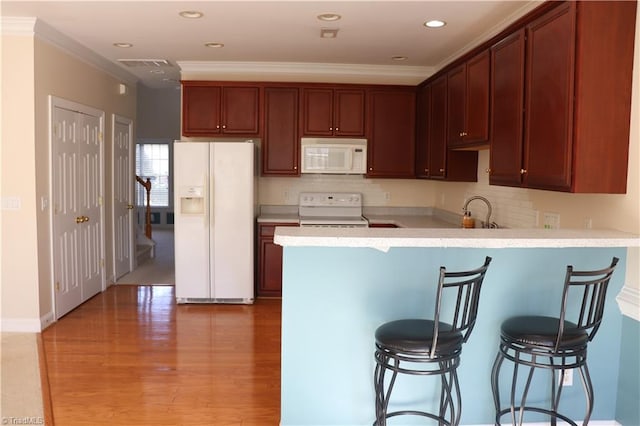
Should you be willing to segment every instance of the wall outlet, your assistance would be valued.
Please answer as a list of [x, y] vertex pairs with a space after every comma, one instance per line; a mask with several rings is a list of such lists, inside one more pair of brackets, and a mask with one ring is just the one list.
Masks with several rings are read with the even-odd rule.
[[562, 370], [558, 371], [558, 381], [562, 380], [562, 386], [572, 386], [573, 384], [573, 369], [566, 369], [568, 370], [564, 370], [564, 377], [562, 378]]
[[559, 229], [560, 227], [560, 215], [556, 213], [549, 213], [545, 212], [543, 215], [543, 228], [546, 229]]

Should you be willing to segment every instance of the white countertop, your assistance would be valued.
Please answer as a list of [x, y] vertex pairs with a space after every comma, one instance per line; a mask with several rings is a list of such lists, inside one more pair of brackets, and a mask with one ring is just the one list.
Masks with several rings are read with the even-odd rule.
[[278, 227], [275, 232], [274, 243], [286, 247], [365, 247], [386, 251], [393, 247], [432, 247], [455, 248], [558, 248], [581, 247], [640, 247], [640, 236], [613, 230], [561, 229], [557, 230], [541, 229], [471, 229], [451, 228], [447, 229], [421, 228], [312, 228]]

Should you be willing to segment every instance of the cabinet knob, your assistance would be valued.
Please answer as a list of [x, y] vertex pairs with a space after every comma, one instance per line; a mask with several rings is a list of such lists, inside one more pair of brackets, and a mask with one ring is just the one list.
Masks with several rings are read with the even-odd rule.
[[488, 169], [485, 169], [485, 173], [490, 174], [491, 174], [492, 170], [490, 168], [486, 168]]
[[226, 125], [223, 125], [222, 128], [225, 129], [226, 129]]
[[333, 131], [333, 127], [330, 127], [329, 130], [332, 131]]
[[428, 174], [429, 173], [429, 169], [424, 169], [424, 172]]
[[336, 126], [335, 131], [339, 131], [339, 128], [337, 127]]
[[525, 169], [520, 169], [520, 174], [523, 175], [527, 173], [527, 170]]
[[216, 129], [219, 129], [220, 127], [220, 125], [216, 125]]
[[464, 135], [464, 132], [460, 132], [459, 135], [461, 137], [465, 136]]
[[439, 172], [444, 173], [445, 171], [445, 169], [444, 168], [440, 168], [439, 171]]
[[292, 169], [297, 170], [297, 166], [293, 166], [295, 167]]
[[371, 166], [369, 169], [369, 171], [372, 171], [373, 170]]

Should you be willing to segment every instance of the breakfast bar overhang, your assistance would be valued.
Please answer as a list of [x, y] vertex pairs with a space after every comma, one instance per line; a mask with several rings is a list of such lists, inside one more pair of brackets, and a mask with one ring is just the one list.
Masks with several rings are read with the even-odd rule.
[[[433, 314], [433, 299], [440, 265], [452, 270], [463, 270], [480, 265], [486, 255], [494, 258], [482, 290], [476, 327], [462, 353], [459, 374], [463, 403], [461, 425], [493, 424], [494, 411], [490, 385], [491, 367], [498, 348], [500, 323], [507, 317], [524, 314], [557, 315], [566, 266], [572, 264], [577, 269], [593, 269], [607, 265], [613, 256], [620, 257], [620, 263], [610, 283], [602, 326], [597, 337], [590, 345], [588, 361], [596, 394], [592, 420], [610, 420], [615, 418], [622, 316], [615, 300], [625, 281], [627, 248], [640, 246], [638, 235], [608, 230], [486, 229], [356, 229], [276, 227], [274, 242], [283, 246], [281, 425], [371, 425], [374, 419], [374, 331], [381, 323], [402, 318], [427, 318]], [[415, 380], [404, 378], [393, 403], [401, 405], [437, 404], [438, 380]], [[562, 404], [568, 415], [578, 418], [584, 413], [584, 396], [578, 379], [563, 391]], [[542, 391], [530, 394], [530, 399], [543, 401], [549, 396]]]

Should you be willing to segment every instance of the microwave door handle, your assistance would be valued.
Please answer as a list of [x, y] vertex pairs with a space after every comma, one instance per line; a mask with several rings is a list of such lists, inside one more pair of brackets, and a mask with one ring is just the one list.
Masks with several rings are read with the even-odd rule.
[[349, 170], [353, 170], [353, 149], [348, 149], [347, 152], [347, 156], [346, 163], [347, 167], [345, 167]]

